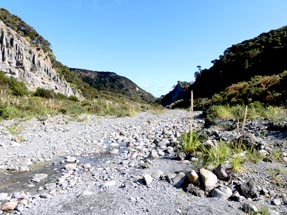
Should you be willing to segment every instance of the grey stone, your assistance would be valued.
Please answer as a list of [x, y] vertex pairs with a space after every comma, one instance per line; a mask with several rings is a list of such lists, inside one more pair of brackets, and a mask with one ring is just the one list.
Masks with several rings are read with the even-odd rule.
[[153, 149], [153, 151], [152, 149], [148, 157], [152, 159], [158, 159], [159, 157], [158, 152], [157, 151]]
[[242, 183], [240, 186], [239, 193], [243, 196], [247, 198], [256, 198], [258, 195], [258, 193], [254, 182], [253, 181], [249, 181], [245, 183]]
[[242, 208], [241, 206], [242, 211], [243, 211], [249, 214], [253, 213], [257, 213], [258, 211], [257, 207], [256, 206], [252, 204], [247, 202], [248, 203], [243, 203]]
[[48, 183], [44, 185], [44, 189], [48, 190], [52, 190], [56, 189], [57, 185], [56, 183]]
[[165, 149], [169, 144], [170, 143], [168, 139], [164, 139], [157, 144], [158, 146], [159, 147], [163, 149]]
[[198, 187], [192, 184], [189, 184], [186, 189], [186, 192], [188, 192], [195, 196], [202, 197], [206, 196], [205, 195], [205, 192]]
[[229, 187], [222, 185], [219, 186], [211, 191], [210, 194], [211, 196], [216, 198], [227, 199], [231, 197], [232, 195], [232, 191]]
[[68, 171], [71, 170], [75, 170], [77, 168], [77, 164], [75, 163], [69, 163], [65, 165], [64, 168], [64, 169]]
[[182, 187], [184, 183], [186, 178], [185, 173], [181, 172], [180, 171], [177, 175], [176, 173], [176, 176], [172, 178], [173, 185], [177, 188], [182, 188]]
[[226, 170], [222, 164], [219, 164], [213, 171], [215, 175], [216, 175], [219, 180], [229, 180], [230, 177], [229, 176], [226, 171]]

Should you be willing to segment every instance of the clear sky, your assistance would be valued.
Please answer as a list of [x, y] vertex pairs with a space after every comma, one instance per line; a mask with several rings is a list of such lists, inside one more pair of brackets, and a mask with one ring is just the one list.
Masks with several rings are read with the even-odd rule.
[[194, 81], [194, 73], [199, 65], [203, 68], [210, 68], [212, 60], [216, 59], [231, 45], [256, 36], [264, 32], [287, 25], [287, 0], [0, 0], [0, 7], [4, 8], [23, 19], [27, 23], [33, 27], [46, 39], [52, 44], [52, 48], [57, 59], [67, 66], [100, 71], [111, 71], [130, 79], [144, 89], [158, 97], [169, 92], [178, 81]]

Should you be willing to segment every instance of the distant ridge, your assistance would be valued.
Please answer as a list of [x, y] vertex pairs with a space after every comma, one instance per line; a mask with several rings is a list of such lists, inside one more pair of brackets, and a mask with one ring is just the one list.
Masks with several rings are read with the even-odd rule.
[[70, 68], [70, 71], [74, 73], [79, 77], [86, 83], [90, 85], [92, 87], [100, 91], [109, 92], [115, 93], [123, 95], [129, 99], [139, 101], [149, 102], [148, 103], [154, 102], [155, 98], [149, 93], [145, 91], [138, 86], [133, 82], [127, 78], [116, 74], [117, 73], [111, 72], [105, 72], [93, 71], [85, 69], [74, 68]]

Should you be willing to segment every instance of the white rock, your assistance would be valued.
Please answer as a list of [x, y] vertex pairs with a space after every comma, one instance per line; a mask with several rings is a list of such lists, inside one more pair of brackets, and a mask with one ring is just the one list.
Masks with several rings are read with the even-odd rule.
[[115, 155], [119, 154], [119, 149], [115, 148], [111, 150], [110, 153], [111, 154]]
[[65, 158], [66, 163], [76, 163], [77, 162], [77, 158], [76, 157], [68, 156]]
[[116, 181], [108, 181], [104, 183], [105, 184], [100, 185], [100, 187], [102, 190], [106, 190], [116, 185]]
[[215, 188], [216, 184], [217, 184], [218, 180], [216, 175], [210, 171], [204, 168], [201, 168], [200, 171], [200, 175], [203, 181], [204, 185], [206, 191], [210, 191]]
[[4, 201], [8, 200], [9, 196], [8, 193], [0, 193], [0, 201]]
[[48, 174], [43, 174], [45, 173], [41, 174], [35, 174], [32, 179], [32, 181], [38, 183], [43, 180], [47, 178], [48, 176]]
[[145, 185], [149, 186], [152, 182], [153, 180], [152, 176], [148, 174], [144, 174], [143, 178]]
[[77, 164], [75, 163], [69, 163], [65, 165], [64, 168], [64, 169], [69, 171], [70, 170], [75, 170], [77, 168]]

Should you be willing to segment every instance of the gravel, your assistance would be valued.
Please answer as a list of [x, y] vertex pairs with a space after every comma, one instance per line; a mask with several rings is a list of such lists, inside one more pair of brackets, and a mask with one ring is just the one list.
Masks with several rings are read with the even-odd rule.
[[[241, 201], [231, 201], [226, 199], [235, 191], [227, 182], [217, 181], [215, 174], [209, 173], [214, 179], [214, 183], [205, 190], [190, 184], [189, 188], [197, 190], [202, 197], [198, 197], [185, 190], [186, 182], [186, 175], [195, 169], [190, 160], [176, 160], [176, 145], [181, 134], [189, 130], [189, 123], [188, 112], [181, 110], [168, 110], [160, 113], [142, 113], [132, 117], [115, 118], [84, 115], [75, 121], [67, 116], [58, 116], [22, 121], [11, 120], [0, 122], [0, 206], [17, 201], [17, 206], [11, 214], [52, 214], [139, 214], [221, 214], [241, 214], [246, 210], [262, 206], [266, 202], [261, 199], [257, 201], [245, 198], [238, 193], [237, 198]], [[234, 138], [235, 133], [203, 128], [204, 122], [200, 116], [201, 112], [196, 112], [193, 128], [212, 135], [217, 138], [222, 135], [226, 138]], [[285, 212], [284, 205], [287, 198], [276, 191], [272, 196], [270, 192], [274, 190], [269, 186], [260, 189], [270, 196], [270, 202], [276, 214], [276, 210]], [[242, 180], [241, 185], [248, 179], [255, 179], [255, 185], [251, 189], [257, 189], [258, 181], [252, 176], [259, 176], [259, 182], [264, 181], [265, 176], [260, 178], [258, 172], [252, 173], [237, 176]], [[216, 198], [209, 198], [206, 194], [210, 190]], [[15, 132], [10, 132], [13, 126]], [[258, 164], [258, 170], [263, 167]], [[249, 192], [248, 185], [245, 192]], [[0, 210], [0, 215], [5, 212]]]

